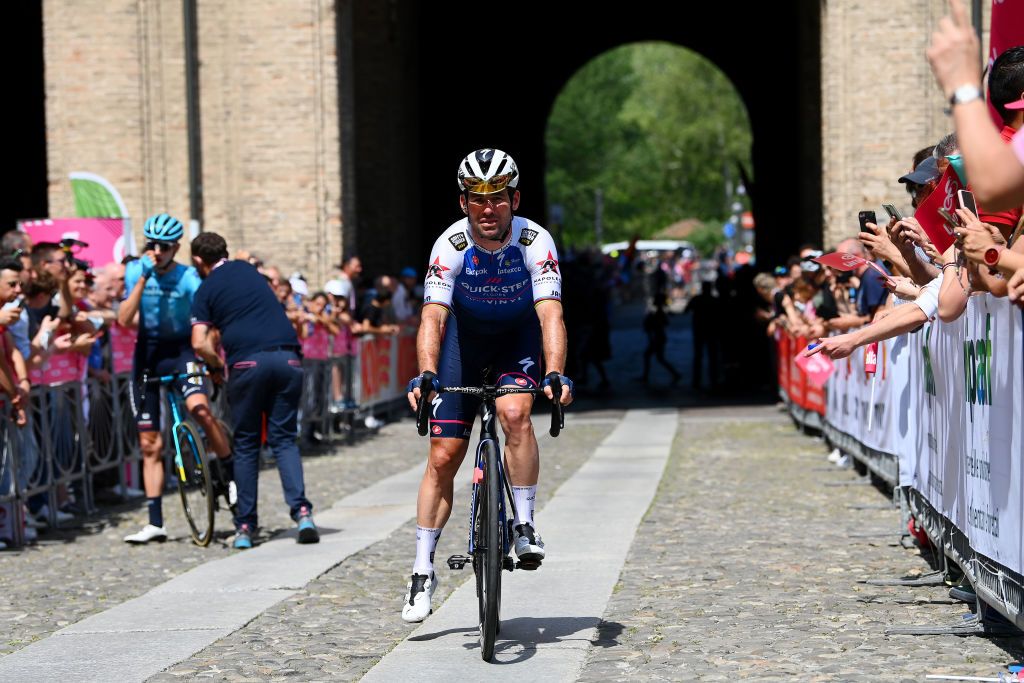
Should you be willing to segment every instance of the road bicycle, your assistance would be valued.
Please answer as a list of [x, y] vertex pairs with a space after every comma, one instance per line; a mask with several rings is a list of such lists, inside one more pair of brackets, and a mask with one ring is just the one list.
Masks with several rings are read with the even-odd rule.
[[[209, 371], [190, 368], [188, 372], [152, 377], [144, 374], [142, 378], [144, 404], [146, 388], [152, 386], [166, 386], [166, 396], [172, 419], [170, 434], [174, 446], [173, 465], [178, 491], [193, 542], [202, 547], [208, 546], [212, 540], [214, 528], [214, 511], [220, 508], [214, 493], [206, 446], [202, 430], [189, 418], [180, 393], [174, 386], [183, 380], [190, 381], [209, 376]], [[225, 430], [226, 435], [231, 433]]]
[[[490, 662], [493, 657], [495, 640], [500, 628], [501, 572], [516, 569], [536, 569], [540, 563], [514, 562], [509, 553], [512, 543], [513, 521], [516, 517], [515, 502], [505, 471], [495, 424], [495, 400], [499, 397], [512, 394], [530, 394], [544, 396], [543, 389], [485, 384], [479, 387], [442, 387], [438, 393], [466, 394], [480, 398], [481, 434], [476, 454], [471, 499], [468, 556], [454, 555], [446, 560], [450, 569], [461, 570], [470, 562], [475, 573], [478, 604], [479, 636], [482, 660]], [[550, 435], [556, 438], [564, 425], [564, 414], [558, 398], [561, 394], [561, 384], [556, 380], [550, 384], [556, 400], [552, 401]], [[417, 405], [417, 430], [423, 437], [428, 432], [430, 404], [425, 393]], [[512, 509], [511, 518], [507, 513], [506, 505]]]

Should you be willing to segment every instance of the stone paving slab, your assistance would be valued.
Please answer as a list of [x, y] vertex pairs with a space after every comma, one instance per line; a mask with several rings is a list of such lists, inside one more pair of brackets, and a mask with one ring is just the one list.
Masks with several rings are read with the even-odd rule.
[[[224, 635], [242, 627], [265, 610], [292, 595], [295, 591], [274, 589], [285, 587], [301, 588], [317, 576], [340, 563], [347, 557], [382, 539], [415, 514], [415, 499], [410, 499], [406, 491], [417, 484], [422, 473], [421, 466], [414, 466], [356, 493], [318, 515], [322, 528], [322, 542], [312, 545], [295, 544], [294, 532], [285, 534], [252, 550], [204, 564], [141, 596], [67, 627], [49, 638], [24, 648], [14, 663], [0, 658], [0, 678], [6, 678], [12, 665], [16, 670], [24, 659], [35, 658], [37, 674], [45, 676], [55, 663], [44, 655], [54, 647], [49, 641], [55, 639], [60, 643], [70, 634], [107, 633], [112, 641], [131, 647], [131, 643], [119, 638], [126, 633], [146, 631], [159, 638], [168, 632], [203, 629], [208, 639], [196, 638], [190, 641], [195, 647], [191, 652], [167, 651], [157, 648], [147, 655], [146, 677], [176, 663]], [[470, 478], [465, 468], [455, 479], [458, 486], [465, 486]], [[116, 662], [123, 658], [116, 647], [107, 645]], [[360, 507], [371, 501], [376, 501], [376, 506]]]
[[[299, 680], [356, 680], [417, 627], [400, 620], [401, 607], [415, 552], [415, 521], [411, 519], [388, 538], [365, 549], [310, 583], [301, 591], [263, 613], [244, 628], [216, 642], [194, 656], [150, 679], [157, 682], [197, 680], [249, 681], [293, 677]], [[567, 416], [566, 429], [555, 441], [545, 434], [539, 436], [541, 451], [541, 486], [538, 491], [537, 518], [542, 535], [547, 503], [621, 419], [622, 412], [597, 411], [586, 414], [586, 424], [575, 424], [575, 413]], [[444, 567], [444, 559], [453, 553], [465, 554], [468, 529], [468, 490], [456, 491], [454, 512], [439, 542], [437, 553], [440, 583], [435, 598], [438, 605], [472, 575], [471, 571], [453, 572]], [[407, 427], [407, 443], [424, 455], [427, 442], [416, 437], [411, 422]], [[475, 617], [459, 627], [476, 644]], [[416, 486], [405, 493], [415, 502]], [[538, 582], [544, 572], [536, 572]]]
[[[237, 554], [230, 548], [231, 522], [228, 512], [216, 513], [216, 534], [210, 548], [195, 547], [185, 533], [186, 526], [176, 492], [164, 495], [164, 513], [170, 538], [167, 543], [133, 547], [122, 542], [122, 536], [137, 531], [146, 521], [145, 503], [105, 506], [101, 515], [73, 522], [65, 529], [41, 533], [39, 544], [20, 551], [0, 551], [0, 656], [13, 652], [62, 628], [137, 596], [205, 563]], [[314, 513], [320, 523], [320, 513], [340, 499], [423, 462], [423, 448], [412, 447], [409, 434], [411, 420], [387, 424], [378, 433], [361, 438], [354, 444], [303, 453], [307, 495], [315, 505]], [[256, 542], [291, 532], [293, 524], [283, 503], [278, 474], [272, 466], [261, 470], [259, 496], [261, 532]], [[260, 580], [261, 587], [276, 588], [284, 586]]]
[[[676, 428], [677, 418], [673, 411], [629, 411], [613, 432], [595, 450], [593, 455], [560, 489], [544, 510], [543, 535], [552, 552], [539, 571], [502, 573], [502, 623], [492, 664], [481, 661], [477, 633], [477, 603], [474, 580], [466, 581], [427, 621], [364, 676], [364, 681], [424, 680], [431, 681], [506, 679], [510, 672], [495, 664], [515, 664], [515, 676], [523, 680], [572, 680], [582, 665], [602, 613], [629, 548], [635, 530], [657, 488]], [[635, 459], [631, 451], [616, 444], [660, 443], [660, 453], [655, 455], [652, 447], [639, 448], [641, 455]], [[538, 650], [561, 650], [561, 656], [536, 656]], [[595, 509], [615, 509], [614, 515], [595, 515]]]
[[[168, 657], [183, 659], [201, 648], [203, 644], [228, 635], [234, 628], [171, 631], [161, 634], [157, 640], [152, 632], [137, 631], [120, 634], [114, 639], [107, 633], [70, 634], [47, 639], [36, 644], [37, 649], [30, 653], [23, 649], [4, 658], [3, 680], [24, 683], [63, 681], [109, 683], [113, 681], [143, 680], [155, 672], [147, 653], [158, 651]], [[50, 664], [44, 668], [40, 667], [40, 658], [44, 658]]]

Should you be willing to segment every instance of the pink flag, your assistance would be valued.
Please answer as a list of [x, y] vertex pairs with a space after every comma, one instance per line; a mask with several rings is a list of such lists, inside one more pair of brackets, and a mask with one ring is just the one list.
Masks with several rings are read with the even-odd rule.
[[811, 260], [826, 266], [830, 267], [843, 271], [852, 271], [866, 265], [878, 271], [883, 277], [888, 278], [889, 274], [887, 273], [875, 263], [855, 255], [838, 252], [833, 252]]
[[805, 374], [809, 382], [813, 383], [816, 387], [823, 387], [835, 369], [833, 361], [829, 358], [821, 353], [808, 357], [801, 352], [795, 357], [795, 362]]

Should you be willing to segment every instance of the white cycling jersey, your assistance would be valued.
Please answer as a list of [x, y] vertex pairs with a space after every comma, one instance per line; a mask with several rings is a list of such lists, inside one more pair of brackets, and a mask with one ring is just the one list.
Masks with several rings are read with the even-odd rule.
[[436, 241], [431, 253], [424, 285], [424, 303], [445, 305], [458, 319], [460, 328], [480, 333], [495, 333], [515, 327], [533, 314], [533, 305], [542, 300], [561, 300], [561, 279], [557, 251], [550, 233], [539, 225], [525, 218], [513, 217], [510, 240], [501, 248], [491, 251], [478, 246], [472, 239], [469, 218], [464, 218], [451, 225]]

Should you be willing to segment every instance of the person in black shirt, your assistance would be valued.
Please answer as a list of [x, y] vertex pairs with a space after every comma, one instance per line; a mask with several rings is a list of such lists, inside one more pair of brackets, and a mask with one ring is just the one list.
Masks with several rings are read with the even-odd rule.
[[234, 474], [239, 496], [235, 516], [236, 536], [233, 547], [243, 549], [253, 547], [251, 538], [257, 527], [257, 488], [263, 414], [267, 416], [267, 439], [274, 453], [286, 501], [298, 526], [298, 543], [315, 543], [319, 541], [319, 533], [312, 519], [312, 505], [305, 494], [301, 457], [296, 442], [298, 432], [297, 413], [302, 389], [303, 371], [299, 355], [300, 347], [295, 331], [284, 310], [256, 268], [244, 261], [228, 261], [227, 243], [220, 235], [207, 231], [191, 242], [193, 263], [204, 281], [195, 294], [192, 310], [192, 346], [214, 371], [224, 366], [216, 349], [218, 332], [230, 371], [227, 393], [234, 425], [235, 453]]

